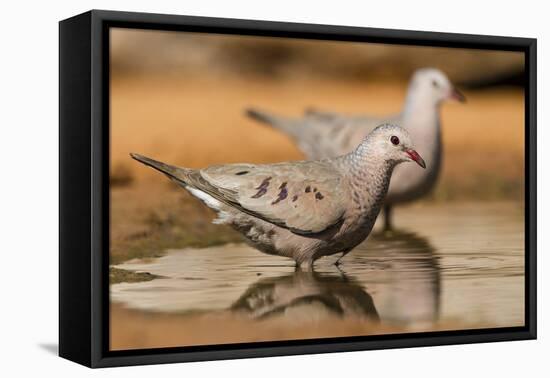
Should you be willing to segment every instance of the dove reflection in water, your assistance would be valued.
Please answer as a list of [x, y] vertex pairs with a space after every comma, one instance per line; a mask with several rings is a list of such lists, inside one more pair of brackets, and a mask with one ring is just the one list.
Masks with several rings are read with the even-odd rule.
[[231, 306], [231, 310], [248, 314], [255, 319], [270, 319], [277, 316], [283, 316], [293, 313], [293, 319], [301, 318], [297, 314], [302, 313], [302, 319], [310, 319], [314, 313], [316, 318], [321, 315], [321, 311], [328, 315], [334, 315], [340, 317], [357, 317], [378, 321], [379, 317], [371, 296], [356, 282], [343, 275], [330, 275], [297, 269], [293, 274], [272, 278], [262, 279], [250, 286], [246, 292]]
[[364, 272], [361, 282], [368, 287], [384, 322], [404, 325], [433, 324], [438, 320], [440, 312], [441, 284], [441, 274], [434, 248], [426, 238], [414, 233], [399, 231], [393, 231], [390, 237], [385, 233], [373, 234], [369, 240], [369, 249], [363, 253], [357, 255], [356, 263], [371, 264], [373, 270]]

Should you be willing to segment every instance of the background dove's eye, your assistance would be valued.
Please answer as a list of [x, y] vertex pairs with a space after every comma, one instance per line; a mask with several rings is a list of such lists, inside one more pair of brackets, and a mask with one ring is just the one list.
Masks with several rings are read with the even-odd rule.
[[396, 136], [391, 136], [390, 140], [393, 145], [398, 145], [400, 142], [399, 138]]
[[432, 86], [436, 88], [440, 87], [439, 86], [438, 82], [436, 80], [432, 80]]

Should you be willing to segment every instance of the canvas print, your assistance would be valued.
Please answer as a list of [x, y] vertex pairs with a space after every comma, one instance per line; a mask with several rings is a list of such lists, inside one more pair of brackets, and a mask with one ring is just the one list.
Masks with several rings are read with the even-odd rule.
[[150, 30], [111, 28], [109, 34], [110, 217], [109, 348], [113, 351], [156, 348], [383, 335], [523, 326], [525, 321], [525, 59], [521, 52]]

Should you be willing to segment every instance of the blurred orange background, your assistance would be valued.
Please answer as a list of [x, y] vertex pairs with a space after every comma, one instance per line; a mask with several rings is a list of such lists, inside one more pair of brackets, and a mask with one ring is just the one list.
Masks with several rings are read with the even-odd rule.
[[[116, 264], [133, 259], [162, 256], [168, 248], [205, 247], [240, 241], [239, 235], [226, 226], [212, 225], [213, 213], [186, 192], [130, 158], [129, 153], [136, 152], [171, 164], [197, 168], [214, 164], [240, 162], [263, 163], [303, 159], [302, 155], [289, 138], [246, 117], [243, 110], [252, 106], [291, 116], [300, 116], [307, 106], [350, 114], [390, 115], [400, 112], [411, 74], [418, 68], [433, 67], [441, 69], [469, 100], [466, 104], [449, 103], [442, 106], [442, 125], [444, 149], [443, 169], [437, 187], [431, 195], [412, 206], [442, 206], [448, 202], [506, 201], [522, 211], [524, 191], [524, 58], [522, 53], [510, 52], [274, 38], [122, 29], [111, 29], [110, 131], [111, 135], [111, 263]], [[206, 325], [201, 317], [196, 323], [181, 323], [178, 317], [142, 314], [113, 304], [111, 308], [111, 346], [115, 348], [181, 345], [192, 328]], [[155, 278], [112, 267], [110, 277], [112, 283], [140, 281]], [[353, 324], [337, 331], [354, 335], [363, 325]], [[401, 329], [373, 329], [369, 324], [366, 332], [397, 332]], [[261, 336], [267, 340], [274, 336], [268, 328]], [[454, 323], [439, 325], [439, 329], [455, 327]], [[199, 339], [206, 343], [209, 336], [201, 333]], [[295, 338], [310, 335], [292, 332]]]

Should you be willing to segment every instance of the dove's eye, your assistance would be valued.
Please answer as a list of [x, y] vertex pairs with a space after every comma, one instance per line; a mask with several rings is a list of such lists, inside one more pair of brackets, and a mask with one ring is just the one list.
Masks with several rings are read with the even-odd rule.
[[397, 146], [398, 144], [399, 146], [400, 141], [398, 137], [396, 136], [391, 136], [390, 140], [392, 144]]
[[438, 82], [436, 80], [432, 80], [432, 85], [434, 88], [438, 88], [439, 86]]

